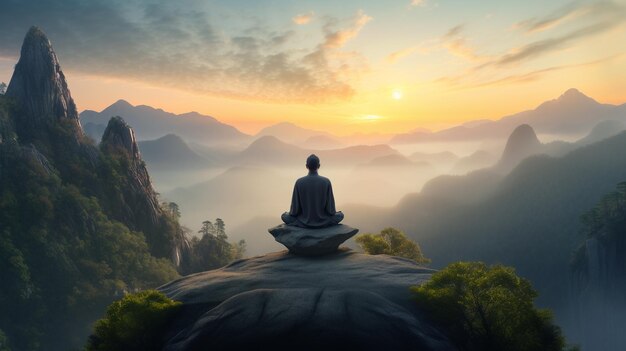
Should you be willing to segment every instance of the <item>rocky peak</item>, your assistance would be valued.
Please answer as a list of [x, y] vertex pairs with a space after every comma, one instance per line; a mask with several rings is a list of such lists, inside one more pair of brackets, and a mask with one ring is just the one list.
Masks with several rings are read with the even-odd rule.
[[537, 136], [533, 128], [527, 124], [522, 124], [513, 131], [509, 138], [499, 163], [499, 167], [509, 170], [513, 168], [521, 161], [525, 158], [534, 154], [540, 151], [542, 145]]
[[119, 116], [116, 116], [111, 118], [102, 137], [101, 146], [105, 148], [111, 147], [115, 149], [120, 149], [124, 151], [135, 160], [140, 159], [140, 155], [136, 140], [135, 134], [132, 128]]
[[569, 105], [577, 105], [594, 104], [592, 105], [599, 104], [595, 100], [589, 97], [577, 89], [573, 88], [570, 88], [561, 95], [555, 101], [562, 104]]
[[45, 33], [39, 28], [34, 26], [30, 28], [23, 42], [20, 58], [17, 64], [6, 93], [6, 96], [14, 98], [17, 102], [20, 111], [19, 116], [15, 121], [19, 136], [27, 139], [36, 137], [36, 133], [51, 122], [66, 121], [72, 129], [77, 141], [82, 136], [82, 132], [76, 107], [71, 95], [56, 55]]

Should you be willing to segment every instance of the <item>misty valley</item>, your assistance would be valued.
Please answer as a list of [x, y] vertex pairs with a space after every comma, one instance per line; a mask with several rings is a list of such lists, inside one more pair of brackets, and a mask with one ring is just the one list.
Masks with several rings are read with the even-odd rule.
[[[58, 39], [34, 25], [26, 33], [8, 84], [0, 87], [0, 350], [238, 350], [242, 349], [483, 350], [621, 350], [626, 348], [626, 164], [626, 103], [612, 104], [585, 94], [586, 86], [571, 87], [529, 109], [488, 119], [473, 119], [439, 128], [405, 128], [399, 132], [316, 129], [286, 119], [252, 131], [199, 112], [174, 113], [163, 105], [134, 104], [137, 97], [106, 101], [101, 109], [85, 109], [75, 101], [53, 44]], [[331, 20], [323, 27], [324, 41], [302, 61], [311, 66], [341, 56], [335, 51], [357, 35], [370, 19], [359, 11], [354, 29], [333, 31]], [[333, 218], [318, 226], [299, 222], [307, 211]], [[451, 29], [442, 39], [461, 47], [461, 26]], [[293, 17], [293, 24], [303, 26], [314, 18], [314, 12]], [[301, 188], [305, 178], [325, 191]], [[411, 8], [430, 7], [430, 2], [412, 1]], [[236, 37], [233, 45], [251, 45], [249, 39]], [[241, 76], [235, 83], [259, 88]], [[402, 91], [395, 89], [391, 99], [404, 99]], [[300, 210], [318, 200], [327, 205]], [[430, 50], [415, 47], [402, 55]], [[379, 120], [377, 115], [366, 115], [367, 123]], [[219, 97], [228, 100], [232, 93], [219, 91]], [[274, 35], [272, 45], [281, 45], [281, 38]], [[278, 66], [289, 63], [277, 55]], [[332, 77], [345, 73], [345, 64]], [[87, 85], [78, 79], [77, 91]], [[180, 37], [193, 36], [181, 29]], [[585, 16], [581, 11], [566, 16]]]

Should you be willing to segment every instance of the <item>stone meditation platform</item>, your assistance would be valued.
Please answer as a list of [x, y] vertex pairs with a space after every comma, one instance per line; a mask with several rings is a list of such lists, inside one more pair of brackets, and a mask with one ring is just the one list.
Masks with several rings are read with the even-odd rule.
[[276, 241], [284, 245], [291, 253], [299, 255], [312, 256], [324, 255], [336, 252], [341, 244], [356, 234], [358, 229], [342, 224], [334, 225], [322, 228], [305, 228], [282, 224], [267, 230], [274, 237]]

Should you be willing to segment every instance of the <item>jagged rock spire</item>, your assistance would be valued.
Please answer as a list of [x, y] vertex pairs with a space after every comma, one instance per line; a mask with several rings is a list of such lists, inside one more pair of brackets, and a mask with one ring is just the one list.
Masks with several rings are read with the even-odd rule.
[[20, 137], [27, 139], [36, 135], [37, 131], [53, 122], [66, 121], [73, 130], [77, 139], [82, 135], [78, 113], [56, 55], [46, 35], [40, 28], [32, 26], [26, 35], [21, 50], [21, 55], [14, 72], [7, 90], [6, 95], [15, 99], [21, 111], [15, 121]]
[[121, 117], [117, 116], [111, 118], [102, 137], [101, 145], [104, 147], [112, 146], [123, 150], [135, 160], [140, 158], [140, 154], [138, 148], [134, 131]]

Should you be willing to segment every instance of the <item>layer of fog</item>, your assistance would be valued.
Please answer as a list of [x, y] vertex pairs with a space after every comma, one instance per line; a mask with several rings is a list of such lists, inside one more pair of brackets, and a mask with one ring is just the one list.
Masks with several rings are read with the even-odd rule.
[[[180, 206], [182, 224], [196, 232], [203, 221], [221, 218], [225, 221], [230, 240], [245, 239], [248, 245], [248, 255], [256, 255], [283, 249], [266, 233], [269, 227], [279, 224], [281, 213], [289, 210], [294, 181], [307, 174], [303, 159], [298, 163], [289, 166], [258, 163], [252, 166], [233, 164], [226, 166], [197, 169], [165, 169], [148, 166], [155, 186], [160, 193], [163, 201], [174, 201]], [[474, 165], [469, 157], [477, 151], [483, 151], [492, 156], [490, 163], [496, 163], [505, 141], [495, 141], [488, 143], [441, 143], [393, 146], [398, 155], [379, 158], [373, 156], [369, 161], [351, 165], [350, 160], [346, 160], [346, 165], [325, 165], [322, 157], [320, 174], [331, 179], [338, 210], [349, 204], [361, 204], [384, 207], [395, 206], [406, 194], [419, 192], [427, 181], [443, 174], [460, 174], [490, 165], [482, 161]], [[469, 162], [462, 171], [455, 170], [455, 166]], [[350, 213], [346, 213], [344, 222], [350, 224]], [[449, 157], [439, 157], [438, 153], [446, 151]]]

